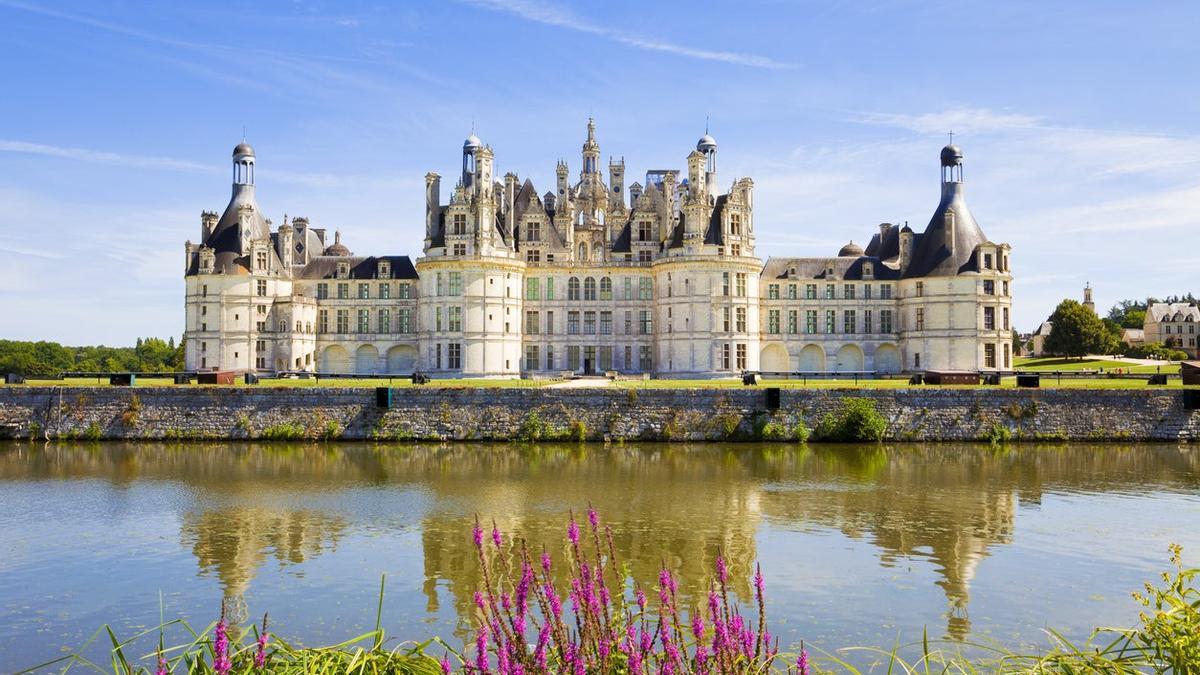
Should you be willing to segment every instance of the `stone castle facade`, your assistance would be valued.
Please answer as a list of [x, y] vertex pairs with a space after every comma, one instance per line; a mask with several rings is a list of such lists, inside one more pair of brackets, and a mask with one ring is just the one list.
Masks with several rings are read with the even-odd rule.
[[850, 243], [828, 258], [770, 258], [765, 263], [756, 255], [753, 181], [738, 177], [722, 192], [718, 181], [716, 141], [706, 133], [686, 158], [687, 170], [654, 170], [627, 186], [624, 160], [609, 161], [605, 177], [594, 123], [589, 119], [578, 178], [572, 182], [567, 162], [558, 162], [555, 189], [542, 194], [512, 172], [496, 178], [493, 150], [472, 134], [463, 145], [461, 171], [443, 204], [441, 175], [427, 173], [424, 252], [414, 263], [406, 256], [355, 256], [340, 239], [298, 217], [273, 228], [256, 203], [254, 150], [244, 142], [233, 150], [233, 197], [223, 213], [202, 213], [200, 244], [186, 243], [186, 361], [188, 370], [405, 374], [417, 371], [444, 377], [510, 377], [620, 371], [672, 377], [713, 377], [751, 371], [787, 373], [891, 373], [928, 370], [1002, 371], [1012, 367], [1010, 246], [987, 240], [964, 201], [961, 151], [952, 144], [942, 149], [941, 200], [924, 232], [882, 223], [865, 248]]

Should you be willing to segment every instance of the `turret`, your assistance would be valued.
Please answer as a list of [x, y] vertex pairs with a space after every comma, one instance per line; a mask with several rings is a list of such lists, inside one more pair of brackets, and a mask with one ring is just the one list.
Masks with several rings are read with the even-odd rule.
[[464, 142], [463, 147], [463, 156], [461, 180], [461, 184], [467, 188], [471, 188], [476, 172], [476, 153], [482, 146], [480, 139], [472, 132]]
[[203, 242], [207, 240], [215, 228], [218, 222], [219, 216], [216, 212], [202, 211], [201, 217], [202, 225], [202, 231], [200, 241]]
[[517, 190], [518, 177], [514, 173], [510, 172], [504, 176], [504, 200], [503, 205], [505, 226], [514, 244], [517, 240], [517, 230], [515, 222], [515, 201]]
[[906, 223], [900, 231], [899, 236], [899, 270], [902, 275], [907, 271], [912, 258], [914, 233], [912, 229]]
[[715, 139], [709, 135], [707, 129], [705, 133], [697, 143], [697, 151], [704, 155], [705, 159], [705, 184], [707, 193], [711, 195], [715, 194], [717, 189], [716, 184], [717, 178], [716, 157], [717, 145]]
[[435, 172], [428, 172], [425, 177], [426, 185], [426, 249], [430, 246], [432, 240], [441, 234], [438, 230], [439, 226], [440, 204], [440, 175]]
[[624, 199], [624, 174], [625, 168], [623, 156], [619, 161], [613, 161], [610, 157], [609, 170], [609, 180], [610, 194], [609, 198], [610, 208], [614, 213], [622, 212], [625, 208]]
[[290, 272], [293, 263], [294, 241], [294, 227], [289, 223], [286, 214], [283, 221], [278, 230], [277, 243], [277, 253], [281, 262], [282, 268], [285, 272]]
[[586, 175], [598, 173], [598, 162], [600, 151], [599, 145], [595, 138], [595, 127], [594, 120], [589, 117], [587, 127], [587, 138], [583, 144], [582, 151], [583, 168], [582, 173]]
[[688, 172], [688, 190], [690, 199], [696, 199], [703, 198], [707, 193], [705, 187], [705, 178], [703, 174], [705, 159], [704, 155], [697, 151], [693, 151], [687, 156]]

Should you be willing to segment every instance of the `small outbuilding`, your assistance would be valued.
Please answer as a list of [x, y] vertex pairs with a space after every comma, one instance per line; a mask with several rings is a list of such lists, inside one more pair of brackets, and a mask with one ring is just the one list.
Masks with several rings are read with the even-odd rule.
[[980, 385], [980, 373], [972, 371], [931, 371], [924, 372], [924, 380], [926, 384], [941, 385]]
[[1183, 361], [1180, 366], [1182, 381], [1185, 386], [1192, 385], [1200, 385], [1200, 361]]

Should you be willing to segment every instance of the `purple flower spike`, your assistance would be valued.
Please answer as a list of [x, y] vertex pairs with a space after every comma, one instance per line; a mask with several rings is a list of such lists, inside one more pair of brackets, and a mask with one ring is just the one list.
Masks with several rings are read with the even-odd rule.
[[473, 540], [476, 547], [481, 549], [483, 542], [483, 531], [477, 518], [473, 530]]
[[551, 557], [547, 552], [543, 551], [541, 555], [541, 566], [543, 570], [546, 574], [549, 574], [551, 570]]
[[215, 627], [214, 636], [214, 655], [213, 666], [214, 672], [218, 675], [227, 675], [232, 668], [232, 664], [228, 655], [229, 647], [229, 642], [227, 632], [227, 624], [223, 614]]
[[646, 595], [640, 588], [636, 590], [636, 601], [638, 605], [641, 610], [645, 610], [647, 602]]
[[568, 537], [572, 545], [577, 546], [579, 541], [579, 530], [578, 525], [572, 517], [569, 522], [567, 531]]
[[808, 655], [802, 643], [800, 653], [797, 660], [796, 669], [797, 675], [809, 675]]
[[485, 599], [483, 593], [477, 590], [474, 594], [474, 602], [476, 606], [479, 610], [484, 611], [485, 609]]
[[158, 658], [157, 670], [155, 671], [155, 675], [169, 675], [169, 669], [167, 660], [160, 654]]
[[492, 540], [496, 547], [499, 548], [502, 546], [502, 538], [501, 534], [493, 520], [493, 527], [491, 535], [492, 536]]
[[447, 655], [442, 658], [439, 663], [442, 671], [443, 675], [449, 675], [452, 671], [452, 667]]
[[755, 585], [757, 599], [761, 602], [764, 598], [765, 584], [760, 565], [756, 569], [754, 580], [754, 587]]
[[697, 612], [692, 619], [692, 628], [693, 634], [697, 641], [702, 640], [705, 626], [703, 618], [701, 614]]
[[593, 508], [589, 507], [588, 512], [588, 518], [591, 525], [594, 530], [598, 529], [599, 520], [597, 511]]
[[487, 648], [488, 632], [486, 628], [481, 626], [477, 631], [476, 640], [476, 669], [481, 673], [489, 673], [489, 665]]
[[716, 560], [716, 567], [719, 580], [722, 585], [726, 584], [728, 579], [728, 571], [726, 563], [722, 556], [718, 556]]

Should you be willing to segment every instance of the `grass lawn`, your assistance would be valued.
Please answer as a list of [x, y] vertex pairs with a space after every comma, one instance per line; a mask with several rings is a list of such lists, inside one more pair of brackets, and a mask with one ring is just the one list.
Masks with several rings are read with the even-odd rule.
[[[262, 379], [258, 385], [244, 385], [240, 377], [235, 385], [225, 385], [231, 387], [284, 388], [347, 387], [362, 387], [369, 388], [389, 386], [393, 388], [406, 388], [414, 386], [408, 378], [395, 378], [390, 380], [386, 378], [354, 379], [350, 378], [306, 379]], [[539, 387], [554, 383], [555, 380], [497, 379], [434, 379], [425, 387], [442, 388], [504, 388]], [[24, 386], [109, 387], [108, 378], [67, 378], [62, 380], [43, 380], [27, 379]], [[170, 378], [158, 378], [138, 377], [135, 387], [175, 387]]]
[[1039, 358], [1025, 358], [1019, 357], [1014, 360], [1014, 368], [1018, 370], [1041, 371], [1059, 371], [1066, 372], [1086, 370], [1093, 371], [1103, 369], [1107, 372], [1120, 368], [1125, 372], [1150, 374], [1159, 372], [1174, 374], [1179, 372], [1179, 364], [1172, 362], [1164, 362], [1160, 365], [1143, 365], [1127, 361], [1085, 358], [1079, 359], [1070, 359], [1057, 357]]

